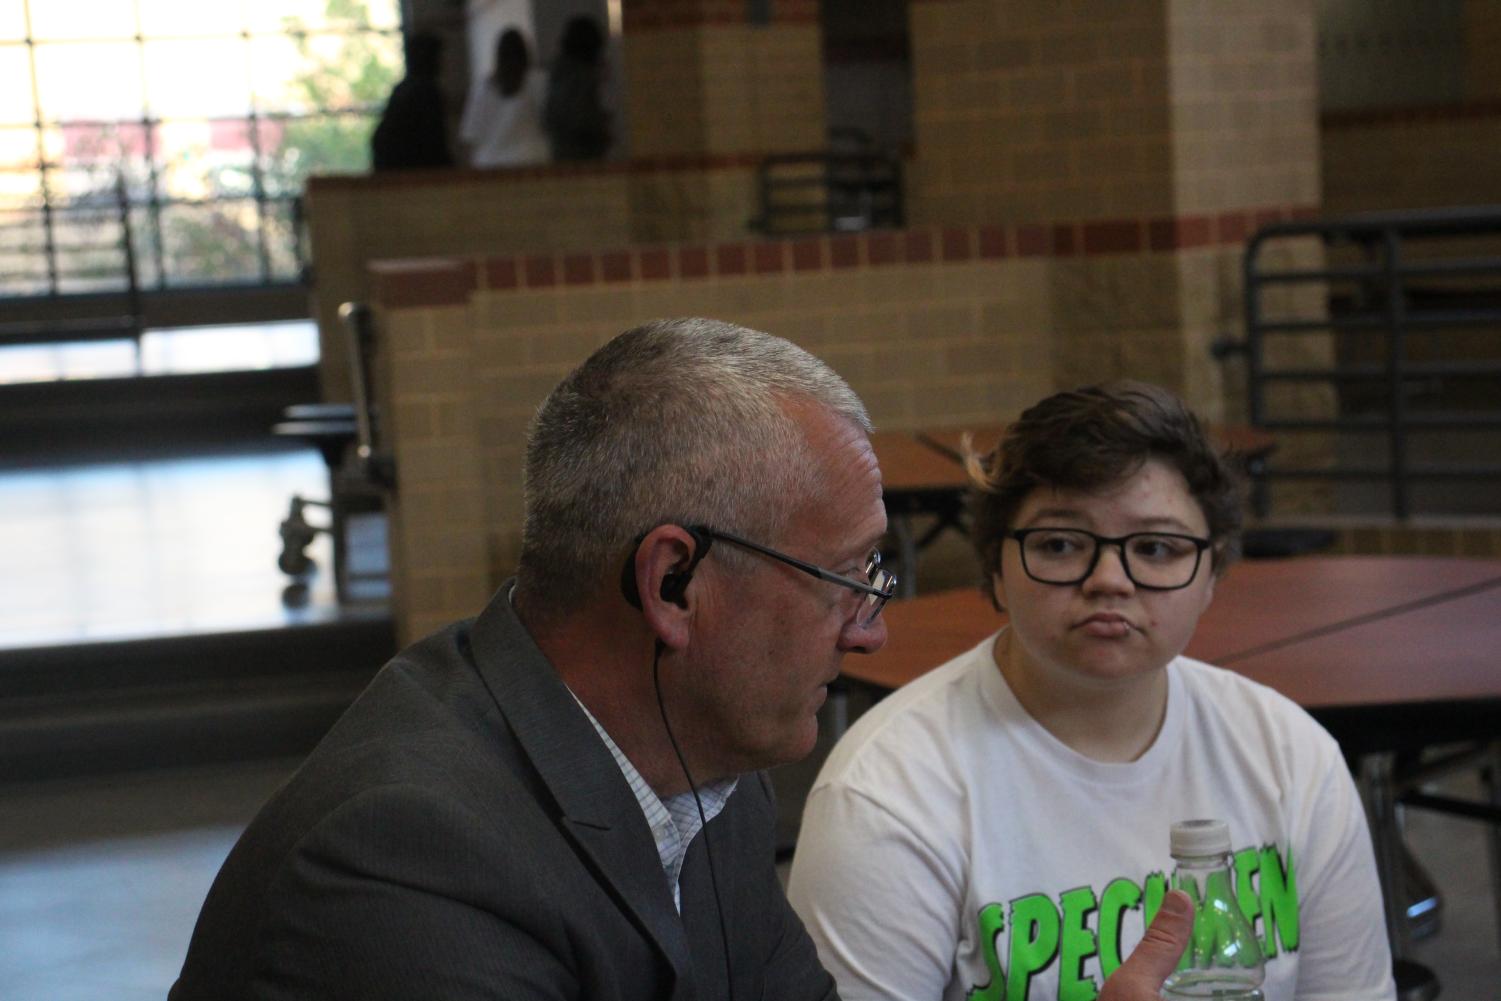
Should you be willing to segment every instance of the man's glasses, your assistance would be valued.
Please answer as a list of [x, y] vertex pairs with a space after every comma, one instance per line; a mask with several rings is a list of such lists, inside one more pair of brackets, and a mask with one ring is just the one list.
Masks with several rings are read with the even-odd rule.
[[857, 625], [867, 626], [876, 619], [896, 588], [897, 576], [880, 567], [881, 558], [878, 550], [873, 550], [867, 558], [863, 572], [864, 581], [838, 574], [774, 549], [729, 533], [699, 525], [690, 527], [690, 532], [736, 545], [769, 557], [819, 579], [841, 586], [864, 597], [856, 614]]
[[1105, 537], [1080, 529], [1039, 527], [1010, 531], [1006, 536], [1019, 542], [1023, 568], [1027, 575], [1038, 582], [1057, 585], [1075, 585], [1087, 579], [1095, 569], [1103, 546], [1112, 545], [1119, 549], [1123, 568], [1128, 578], [1138, 587], [1150, 590], [1174, 590], [1186, 587], [1195, 579], [1204, 550], [1211, 546], [1210, 540], [1182, 534], [1143, 532], [1116, 537]]

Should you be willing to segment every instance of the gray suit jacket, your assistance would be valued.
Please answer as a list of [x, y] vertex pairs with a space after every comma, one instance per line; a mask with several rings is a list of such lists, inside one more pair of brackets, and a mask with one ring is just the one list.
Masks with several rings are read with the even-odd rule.
[[404, 651], [389, 663], [243, 834], [210, 890], [170, 1001], [231, 1001], [235, 999], [586, 998], [591, 1001], [728, 998], [715, 900], [703, 851], [706, 836], [712, 848], [730, 946], [735, 1000], [834, 998], [834, 985], [781, 891], [773, 866], [774, 809], [765, 775], [745, 776], [725, 808], [693, 843], [681, 877], [683, 916], [677, 913], [645, 818], [616, 764], [565, 686], [522, 627], [506, 601], [507, 585], [479, 618], [452, 626]]

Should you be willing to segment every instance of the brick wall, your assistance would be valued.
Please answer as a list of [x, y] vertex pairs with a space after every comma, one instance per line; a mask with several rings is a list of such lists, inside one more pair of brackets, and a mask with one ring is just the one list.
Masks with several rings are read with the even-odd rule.
[[380, 258], [459, 254], [542, 253], [668, 241], [705, 241], [742, 238], [757, 210], [753, 168], [767, 154], [821, 148], [825, 143], [820, 32], [817, 0], [777, 0], [767, 24], [748, 23], [748, 6], [739, 0], [632, 0], [623, 6], [624, 115], [633, 159], [628, 162], [504, 171], [411, 172], [398, 175], [313, 178], [308, 187], [311, 253], [315, 266], [314, 312], [320, 328], [321, 370], [325, 397], [348, 398], [347, 360], [336, 317], [339, 303], [368, 296], [365, 264]]
[[1464, 0], [1461, 18], [1465, 42], [1465, 68], [1464, 93], [1468, 101], [1501, 100], [1501, 59], [1497, 58], [1501, 50], [1501, 5], [1494, 0]]
[[636, 155], [772, 153], [821, 149], [826, 143], [821, 58], [821, 35], [816, 22], [793, 22], [761, 26], [744, 24], [672, 25], [624, 35], [624, 65], [630, 91], [627, 113], [631, 147]]
[[1495, 204], [1501, 201], [1501, 100], [1428, 108], [1331, 113], [1324, 115], [1321, 148], [1325, 208], [1331, 216], [1366, 211]]
[[584, 166], [510, 170], [419, 171], [360, 177], [314, 177], [307, 187], [309, 241], [314, 268], [313, 311], [319, 327], [323, 389], [328, 399], [349, 399], [349, 380], [344, 340], [336, 320], [341, 302], [370, 298], [366, 264], [377, 259], [460, 254], [541, 253], [652, 241], [732, 239], [741, 235], [755, 210], [754, 157], [684, 157]]
[[1318, 205], [1320, 197], [1317, 56], [1314, 5], [1303, 0], [1172, 0], [1167, 4], [1168, 94], [1172, 157], [1173, 211], [1180, 213], [1215, 212], [1267, 204]]
[[[1244, 240], [1264, 221], [1317, 212], [1320, 192], [1314, 9], [1306, 0], [1136, 0], [1093, 7], [1081, 18], [1077, 5], [1001, 0], [925, 0], [911, 4], [915, 154], [909, 174], [909, 219], [934, 226], [962, 220], [1033, 222], [1062, 258], [1049, 274], [1057, 370], [1065, 381], [1091, 381], [1111, 372], [1127, 372], [1171, 386], [1213, 419], [1241, 412], [1243, 374], [1212, 359], [1209, 349], [1214, 340], [1240, 338], [1242, 309], [1239, 256]], [[1305, 400], [1308, 417], [1330, 414], [1333, 396]], [[1321, 262], [1317, 247], [1300, 251], [1304, 267]], [[1146, 247], [1169, 252], [1140, 258], [1132, 253]], [[1328, 346], [1309, 343], [1304, 348], [1317, 356]]]
[[910, 5], [916, 159], [909, 174], [909, 217], [917, 222], [941, 224], [966, 219], [1007, 222], [1023, 219], [1108, 218], [1172, 213], [1164, 3], [1125, 2], [1099, 6], [1083, 19], [1072, 5], [980, 0], [944, 0]]
[[[1180, 284], [1184, 261], [1213, 262], [1235, 253], [1242, 221], [1141, 219], [1105, 232], [1083, 224], [944, 227], [777, 241], [681, 243], [613, 250], [378, 263], [371, 268], [382, 337], [379, 396], [398, 463], [400, 486], [392, 512], [393, 562], [398, 624], [408, 638], [475, 610], [513, 566], [519, 546], [522, 450], [527, 422], [546, 393], [594, 348], [633, 324], [661, 316], [708, 315], [772, 331], [809, 348], [848, 379], [884, 429], [1009, 419], [1043, 394], [1083, 379], [1135, 375], [1174, 383], [1182, 330], [1151, 303]], [[1084, 295], [1058, 297], [1059, 272], [1078, 272], [1111, 287], [1110, 302], [1140, 301], [1138, 317], [1093, 313]]]

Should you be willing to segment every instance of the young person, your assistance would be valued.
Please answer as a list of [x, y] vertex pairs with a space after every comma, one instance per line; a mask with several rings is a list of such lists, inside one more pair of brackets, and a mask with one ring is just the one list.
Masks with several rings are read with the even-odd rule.
[[1235, 479], [1183, 402], [1156, 386], [1124, 383], [1055, 394], [1025, 412], [993, 454], [972, 460], [973, 534], [989, 594], [1010, 623], [973, 649], [893, 694], [858, 721], [830, 756], [809, 797], [788, 892], [845, 999], [1089, 999], [1140, 938], [1163, 897], [1171, 823], [1212, 816], [1231, 826], [1238, 897], [1264, 946], [1267, 1001], [1392, 998], [1394, 991], [1377, 876], [1362, 807], [1335, 741], [1301, 709], [1267, 687], [1180, 655], [1235, 553], [1242, 499]]
[[481, 168], [534, 166], [549, 161], [548, 140], [542, 128], [542, 109], [546, 84], [544, 75], [532, 68], [531, 54], [524, 37], [518, 29], [510, 28], [499, 34], [496, 44], [494, 68], [491, 75], [477, 82], [469, 95], [460, 124], [460, 136], [469, 148], [470, 165]]

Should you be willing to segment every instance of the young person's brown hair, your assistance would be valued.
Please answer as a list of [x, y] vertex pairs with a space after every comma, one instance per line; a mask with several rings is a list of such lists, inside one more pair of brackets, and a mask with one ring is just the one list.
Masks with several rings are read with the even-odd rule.
[[969, 454], [971, 535], [980, 560], [985, 590], [1000, 569], [1002, 544], [1017, 510], [1034, 490], [1045, 487], [1091, 492], [1110, 486], [1135, 473], [1148, 459], [1159, 459], [1183, 475], [1189, 490], [1205, 516], [1212, 545], [1212, 566], [1216, 575], [1222, 574], [1239, 554], [1239, 533], [1243, 518], [1243, 491], [1241, 475], [1215, 450], [1201, 422], [1176, 395], [1158, 386], [1131, 380], [1055, 393], [1027, 409], [1007, 430], [999, 446], [987, 455]]

